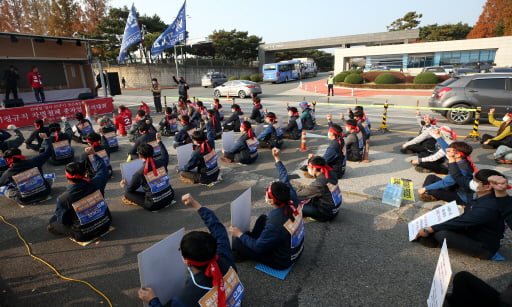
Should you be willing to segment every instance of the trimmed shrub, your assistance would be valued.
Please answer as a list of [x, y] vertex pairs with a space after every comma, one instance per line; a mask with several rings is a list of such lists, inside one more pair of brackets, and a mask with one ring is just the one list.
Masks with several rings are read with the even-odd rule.
[[364, 80], [364, 79], [361, 75], [356, 73], [352, 73], [347, 76], [344, 81], [345, 83], [354, 84], [362, 84]]
[[240, 77], [240, 80], [249, 80], [250, 82], [250, 76], [246, 75], [244, 75]]
[[418, 74], [415, 78], [414, 77], [413, 83], [418, 84], [436, 84], [438, 83], [438, 79], [436, 75], [434, 73], [430, 72], [426, 72]]
[[254, 82], [261, 82], [262, 80], [262, 75], [260, 74], [254, 74], [250, 76], [250, 80]]
[[348, 71], [344, 71], [339, 73], [335, 76], [335, 82], [344, 82], [345, 78], [350, 74]]
[[379, 75], [386, 74], [390, 74], [394, 75], [397, 80], [397, 83], [401, 83], [405, 82], [405, 76], [404, 74], [399, 72], [379, 71], [370, 71], [372, 72], [367, 72], [362, 74], [363, 78], [367, 81], [365, 82], [375, 82], [375, 80]]
[[395, 75], [391, 73], [383, 73], [379, 75], [376, 78], [374, 82], [377, 84], [394, 84], [398, 81]]
[[362, 74], [363, 72], [363, 70], [359, 69], [354, 69], [347, 71], [351, 74]]
[[227, 80], [229, 81], [238, 80], [238, 77], [232, 76]]

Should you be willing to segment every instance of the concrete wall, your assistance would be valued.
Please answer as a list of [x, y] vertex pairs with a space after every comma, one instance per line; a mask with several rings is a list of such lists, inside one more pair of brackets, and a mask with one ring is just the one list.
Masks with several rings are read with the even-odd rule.
[[489, 49], [497, 49], [495, 60], [496, 66], [512, 66], [512, 36], [504, 36], [502, 37], [475, 39], [460, 40], [437, 42], [418, 43], [395, 45], [378, 46], [354, 48], [337, 48], [335, 51], [335, 74], [343, 71], [343, 64], [349, 58], [371, 56], [393, 54], [413, 54], [430, 53], [450, 51]]
[[173, 81], [172, 76], [176, 75], [176, 77], [183, 76], [188, 83], [192, 85], [196, 85], [201, 83], [201, 77], [206, 73], [211, 71], [225, 74], [228, 78], [232, 76], [239, 77], [245, 75], [259, 74], [258, 68], [239, 67], [219, 66], [195, 66], [179, 67], [179, 75], [176, 74], [176, 69], [175, 65], [169, 64], [146, 65], [130, 64], [126, 66], [117, 66], [105, 67], [103, 68], [109, 72], [119, 72], [119, 81], [123, 76], [126, 80], [128, 88], [140, 88], [149, 87], [151, 82], [151, 78], [157, 78], [160, 85], [164, 87], [177, 85]]

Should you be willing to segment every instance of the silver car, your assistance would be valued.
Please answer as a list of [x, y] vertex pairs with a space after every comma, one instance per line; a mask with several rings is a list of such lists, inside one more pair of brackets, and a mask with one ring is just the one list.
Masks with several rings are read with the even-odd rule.
[[482, 107], [482, 117], [486, 117], [488, 112], [492, 108], [496, 108], [495, 116], [500, 117], [509, 112], [512, 107], [512, 73], [480, 73], [478, 74], [466, 75], [449, 79], [436, 86], [429, 101], [429, 107], [442, 108], [453, 108], [449, 110], [432, 110], [439, 113], [447, 118], [451, 123], [458, 124], [466, 124], [472, 121], [474, 115], [474, 111], [468, 111], [465, 109], [473, 109], [477, 107]]
[[217, 72], [210, 72], [202, 76], [201, 81], [201, 86], [206, 87], [204, 88], [211, 87], [215, 87], [226, 82], [228, 79], [224, 74]]
[[239, 98], [243, 98], [252, 96], [256, 96], [262, 93], [262, 90], [260, 84], [251, 81], [245, 80], [232, 80], [234, 81], [229, 81], [215, 88], [213, 94], [217, 98], [223, 96], [238, 96]]

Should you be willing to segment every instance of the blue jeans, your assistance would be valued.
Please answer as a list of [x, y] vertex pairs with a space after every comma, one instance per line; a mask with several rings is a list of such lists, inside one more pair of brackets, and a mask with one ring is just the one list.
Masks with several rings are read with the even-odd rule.
[[44, 103], [45, 101], [44, 89], [42, 87], [40, 88], [33, 88], [35, 96], [37, 102], [41, 102]]

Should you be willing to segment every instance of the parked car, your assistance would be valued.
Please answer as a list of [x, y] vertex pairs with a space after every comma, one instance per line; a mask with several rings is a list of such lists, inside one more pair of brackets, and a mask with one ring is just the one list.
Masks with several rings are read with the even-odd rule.
[[[488, 72], [491, 68], [492, 67], [491, 63], [487, 62], [480, 62], [480, 68], [478, 72]], [[472, 68], [476, 70], [477, 70], [477, 62], [469, 62], [464, 64], [460, 67], [467, 68]]]
[[454, 71], [454, 66], [452, 65], [443, 65], [442, 67], [445, 71], [448, 74], [452, 74]]
[[204, 88], [211, 87], [215, 87], [228, 81], [228, 79], [225, 75], [218, 72], [210, 72], [202, 76], [201, 81], [201, 86], [206, 87]]
[[217, 98], [223, 96], [238, 96], [239, 98], [243, 98], [252, 96], [256, 96], [262, 93], [262, 90], [260, 84], [251, 81], [245, 80], [232, 80], [234, 81], [229, 81], [215, 88], [213, 94]]
[[512, 73], [512, 67], [492, 67], [490, 70], [491, 73]]
[[491, 108], [496, 108], [495, 116], [500, 117], [507, 113], [512, 106], [512, 73], [489, 73], [481, 74], [474, 74], [451, 78], [436, 86], [429, 101], [429, 107], [442, 108], [453, 108], [450, 110], [432, 110], [439, 113], [447, 118], [451, 123], [458, 124], [467, 124], [474, 118], [474, 111], [467, 111], [467, 109], [473, 109], [477, 107], [482, 107], [481, 117], [486, 117], [488, 112]]
[[436, 75], [446, 75], [448, 74], [443, 67], [439, 66], [432, 66], [428, 67], [424, 67], [421, 72], [423, 73], [426, 72], [430, 72], [435, 74]]
[[453, 69], [453, 71], [452, 75], [455, 76], [460, 76], [468, 74], [472, 74], [477, 73], [476, 69], [472, 68], [467, 68], [457, 67]]

